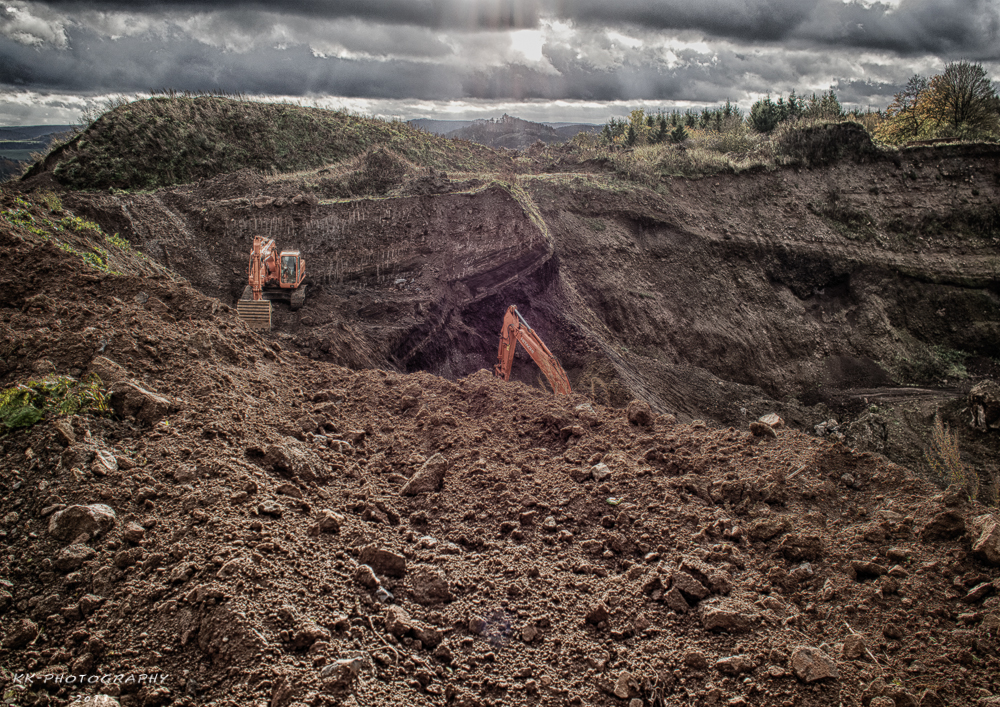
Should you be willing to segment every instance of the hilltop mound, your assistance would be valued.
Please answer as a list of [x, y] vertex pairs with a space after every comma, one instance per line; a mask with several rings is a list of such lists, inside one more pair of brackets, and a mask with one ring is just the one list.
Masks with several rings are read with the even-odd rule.
[[457, 148], [444, 139], [397, 122], [387, 122], [333, 111], [278, 104], [270, 104], [212, 96], [190, 98], [158, 97], [128, 103], [104, 114], [81, 134], [46, 157], [24, 176], [27, 180], [49, 172], [59, 184], [76, 189], [107, 189], [140, 190], [187, 183], [247, 169], [268, 173], [285, 173], [337, 164], [379, 146], [393, 150], [420, 165], [445, 170], [496, 170], [505, 162], [493, 152], [472, 144]]

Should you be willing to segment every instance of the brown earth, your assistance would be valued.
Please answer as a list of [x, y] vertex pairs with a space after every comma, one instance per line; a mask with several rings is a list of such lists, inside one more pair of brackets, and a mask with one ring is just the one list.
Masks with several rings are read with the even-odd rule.
[[[984, 196], [996, 200], [996, 156], [927, 151], [904, 161], [670, 183], [663, 192], [637, 188], [617, 193], [583, 173], [521, 177], [522, 189], [449, 180], [440, 174], [414, 180], [392, 198], [326, 202], [294, 181], [240, 174], [151, 194], [66, 194], [63, 202], [182, 275], [104, 276], [57, 248], [3, 225], [0, 242], [14, 267], [0, 275], [0, 340], [4, 386], [33, 375], [98, 373], [112, 388], [117, 417], [50, 420], [2, 438], [2, 690], [16, 704], [63, 705], [103, 690], [124, 705], [878, 705], [989, 704], [1000, 695], [1000, 534], [995, 513], [954, 488], [945, 493], [885, 457], [789, 429], [746, 425], [772, 409], [805, 428], [826, 418], [831, 404], [864, 408], [856, 423], [870, 425], [888, 388], [922, 372], [905, 369], [936, 344], [981, 357], [988, 374], [998, 326], [993, 240], [947, 231], [918, 246], [883, 229], [891, 216], [927, 225]], [[251, 231], [303, 249], [312, 279], [305, 309], [279, 312], [277, 332], [264, 336], [245, 330], [230, 306], [242, 287], [243, 245]], [[514, 364], [522, 382], [502, 383], [490, 375], [499, 315], [515, 302], [565, 364], [578, 393], [559, 398], [531, 385], [537, 374], [525, 359]], [[65, 675], [167, 675], [161, 685], [66, 685]], [[842, 211], [871, 213], [879, 226], [867, 242], [844, 236]], [[66, 526], [73, 506], [107, 505], [115, 523]], [[908, 396], [900, 405], [963, 398], [960, 388]], [[868, 185], [898, 178], [891, 188], [873, 193]], [[36, 674], [27, 690], [16, 676]]]
[[[791, 167], [764, 173], [667, 180], [658, 186], [624, 183], [599, 165], [539, 156], [535, 172], [516, 177], [517, 187], [465, 175], [413, 174], [382, 197], [344, 200], [321, 172], [267, 178], [247, 172], [148, 194], [71, 194], [67, 205], [126, 237], [149, 257], [187, 278], [197, 290], [232, 304], [243, 290], [249, 240], [255, 232], [276, 238], [281, 248], [299, 248], [307, 259], [308, 297], [303, 310], [277, 309], [276, 339], [307, 356], [354, 368], [383, 367], [405, 372], [427, 371], [453, 380], [493, 365], [498, 324], [510, 303], [518, 308], [561, 360], [575, 388], [604, 404], [622, 406], [636, 396], [684, 421], [700, 419], [739, 426], [775, 409], [793, 426], [807, 431], [831, 417], [868, 420], [856, 443], [910, 466], [922, 464], [921, 440], [939, 409], [953, 428], [965, 428], [961, 400], [978, 379], [1000, 375], [1000, 150], [993, 146], [938, 146], [809, 169]], [[856, 389], [896, 391], [913, 384], [939, 393], [917, 396], [912, 416], [850, 393]], [[986, 480], [1000, 475], [997, 446], [979, 435], [962, 439], [969, 458]], [[524, 383], [542, 385], [529, 359], [519, 355], [514, 375]], [[964, 366], [956, 369], [947, 356], [959, 355]]]

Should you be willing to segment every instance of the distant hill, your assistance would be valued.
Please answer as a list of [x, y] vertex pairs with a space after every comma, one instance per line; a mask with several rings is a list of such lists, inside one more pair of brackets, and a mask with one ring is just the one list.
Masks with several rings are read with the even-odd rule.
[[548, 144], [565, 142], [582, 130], [599, 131], [602, 127], [576, 124], [562, 124], [557, 128], [547, 124], [528, 121], [504, 114], [500, 119], [477, 120], [469, 125], [448, 133], [446, 137], [463, 139], [494, 148], [524, 149], [538, 141]]
[[409, 121], [410, 125], [433, 133], [453, 138], [463, 139], [490, 147], [503, 147], [511, 149], [524, 149], [539, 140], [547, 144], [567, 141], [580, 132], [599, 133], [603, 125], [572, 123], [537, 123], [506, 115], [498, 119], [491, 119], [471, 121], [418, 119]]
[[408, 121], [409, 125], [435, 134], [443, 136], [460, 129], [470, 126], [475, 121], [447, 120], [437, 120], [421, 118]]
[[43, 125], [39, 126], [18, 126], [0, 127], [0, 181], [4, 181], [20, 174], [27, 163], [31, 162], [31, 153], [45, 153], [54, 139], [72, 131], [77, 126], [67, 125]]

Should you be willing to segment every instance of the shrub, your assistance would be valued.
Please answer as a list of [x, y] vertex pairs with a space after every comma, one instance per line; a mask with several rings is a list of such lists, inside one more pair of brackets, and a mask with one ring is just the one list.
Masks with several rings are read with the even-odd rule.
[[965, 488], [969, 495], [970, 499], [975, 500], [978, 494], [979, 486], [978, 476], [974, 471], [968, 470], [962, 462], [960, 456], [959, 441], [957, 435], [951, 433], [947, 425], [942, 422], [939, 415], [935, 415], [934, 422], [931, 429], [931, 436], [929, 448], [925, 453], [925, 457], [932, 471], [949, 484], [957, 484]]
[[25, 383], [15, 385], [0, 392], [0, 425], [7, 429], [30, 427], [49, 415], [70, 415], [90, 412], [101, 415], [110, 414], [110, 409], [107, 392], [98, 376], [93, 374], [81, 381], [69, 376], [52, 375], [40, 380], [30, 380]]

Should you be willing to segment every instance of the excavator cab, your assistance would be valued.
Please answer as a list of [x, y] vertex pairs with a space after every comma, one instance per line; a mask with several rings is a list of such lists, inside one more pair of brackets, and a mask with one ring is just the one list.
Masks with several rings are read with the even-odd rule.
[[286, 251], [281, 253], [280, 260], [281, 264], [280, 269], [280, 283], [282, 287], [293, 287], [298, 284], [297, 280], [299, 268], [299, 251], [292, 252]]

